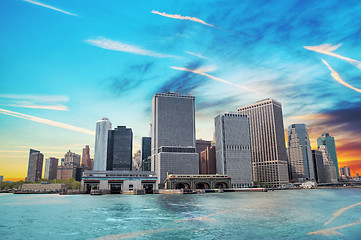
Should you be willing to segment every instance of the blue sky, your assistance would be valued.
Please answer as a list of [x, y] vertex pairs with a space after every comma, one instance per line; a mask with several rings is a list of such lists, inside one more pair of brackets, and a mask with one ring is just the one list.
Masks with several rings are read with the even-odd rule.
[[[360, 149], [361, 73], [360, 19], [361, 3], [356, 1], [243, 1], [111, 1], [3, 0], [0, 9], [0, 53], [0, 136], [0, 171], [0, 175], [23, 176], [26, 171], [28, 150], [32, 147], [44, 152], [46, 157], [53, 156], [61, 157], [69, 149], [80, 154], [84, 144], [94, 145], [94, 137], [85, 131], [95, 131], [95, 122], [103, 116], [109, 117], [114, 126], [123, 125], [133, 128], [136, 151], [140, 146], [140, 137], [147, 136], [148, 125], [151, 120], [151, 98], [155, 92], [173, 91], [196, 95], [196, 125], [198, 138], [209, 139], [213, 137], [213, 118], [220, 113], [230, 111], [268, 97], [276, 99], [283, 104], [285, 128], [292, 123], [306, 123], [314, 139], [325, 130], [335, 136], [343, 155], [340, 159], [361, 168], [360, 157], [356, 150]], [[34, 122], [19, 113], [56, 122], [50, 126], [42, 120]], [[332, 71], [338, 74], [339, 80], [331, 75]], [[72, 129], [68, 126], [80, 127], [85, 130]], [[69, 124], [59, 128], [59, 123]]]

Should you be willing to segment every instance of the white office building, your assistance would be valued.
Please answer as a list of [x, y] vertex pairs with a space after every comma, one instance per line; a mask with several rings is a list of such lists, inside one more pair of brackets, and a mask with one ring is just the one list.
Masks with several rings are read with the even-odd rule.
[[102, 120], [97, 121], [96, 126], [95, 148], [94, 153], [94, 170], [99, 171], [106, 171], [107, 163], [107, 152], [108, 134], [108, 130], [112, 130], [112, 124], [109, 120], [109, 119], [104, 117], [100, 119]]

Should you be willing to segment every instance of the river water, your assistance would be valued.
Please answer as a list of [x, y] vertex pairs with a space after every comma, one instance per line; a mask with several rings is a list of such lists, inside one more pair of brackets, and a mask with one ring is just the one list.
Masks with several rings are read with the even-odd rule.
[[245, 192], [178, 195], [107, 195], [100, 196], [80, 195], [26, 195], [0, 194], [0, 239], [49, 239], [53, 240], [64, 239], [239, 239], [361, 239], [361, 188], [355, 189], [325, 189], [289, 190], [262, 192]]

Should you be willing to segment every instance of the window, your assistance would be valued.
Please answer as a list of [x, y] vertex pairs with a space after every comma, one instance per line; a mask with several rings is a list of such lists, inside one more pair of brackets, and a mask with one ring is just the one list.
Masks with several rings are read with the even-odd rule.
[[129, 190], [133, 190], [133, 184], [129, 184]]

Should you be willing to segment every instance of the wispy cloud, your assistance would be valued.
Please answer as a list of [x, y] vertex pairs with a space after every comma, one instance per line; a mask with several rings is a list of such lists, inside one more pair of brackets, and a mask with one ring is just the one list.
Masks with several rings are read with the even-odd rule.
[[170, 68], [177, 70], [191, 72], [197, 74], [202, 75], [214, 80], [230, 85], [234, 86], [249, 92], [255, 93], [259, 95], [263, 95], [262, 94], [254, 90], [244, 86], [234, 83], [228, 81], [211, 75], [206, 73], [205, 72], [198, 69], [196, 69], [194, 70], [181, 67], [173, 67], [171, 66]]
[[0, 113], [11, 116], [36, 122], [49, 125], [66, 129], [79, 132], [86, 134], [93, 135], [95, 135], [95, 132], [82, 128], [63, 123], [57, 122], [51, 120], [40, 118], [33, 116], [20, 113], [11, 111], [4, 109], [0, 109]]
[[321, 59], [324, 64], [328, 67], [331, 72], [331, 76], [337, 81], [343, 85], [351, 89], [361, 93], [361, 89], [359, 89], [345, 82], [339, 75], [336, 71], [331, 68], [331, 67], [325, 60]]
[[185, 53], [195, 56], [201, 58], [210, 60], [208, 59], [210, 58], [205, 57], [198, 53], [196, 53], [185, 51]]
[[158, 11], [152, 10], [152, 13], [157, 14], [162, 16], [176, 19], [187, 20], [197, 22], [211, 27], [215, 27], [216, 26], [207, 23], [202, 20], [195, 17], [183, 16], [182, 16], [178, 14], [168, 14], [164, 12], [162, 13]]
[[304, 46], [305, 49], [317, 52], [331, 56], [339, 58], [348, 62], [360, 69], [361, 69], [361, 62], [353, 59], [342, 56], [338, 54], [332, 53], [342, 45], [340, 44], [336, 45], [326, 44], [321, 44], [323, 45], [315, 46]]
[[157, 57], [163, 58], [164, 57], [174, 57], [172, 56], [163, 54], [148, 50], [140, 48], [136, 46], [134, 46], [117, 41], [115, 41], [100, 37], [101, 38], [95, 39], [85, 41], [91, 45], [99, 47], [105, 49], [123, 52], [127, 52], [139, 55], [143, 55]]
[[36, 1], [30, 0], [25, 0], [23, 1], [27, 2], [40, 6], [51, 9], [56, 11], [61, 12], [68, 15], [77, 16], [77, 15], [63, 10], [56, 8], [52, 6], [41, 3]]
[[0, 98], [15, 99], [19, 99], [36, 101], [55, 102], [64, 102], [69, 101], [69, 97], [60, 95], [39, 95], [23, 94], [25, 95], [17, 94], [0, 94]]
[[70, 99], [66, 96], [46, 95], [29, 95], [9, 94], [0, 94], [0, 105], [5, 106], [9, 106], [26, 108], [41, 109], [51, 110], [64, 111], [69, 111], [68, 107], [62, 104], [58, 103], [59, 102], [65, 102], [69, 100]]

